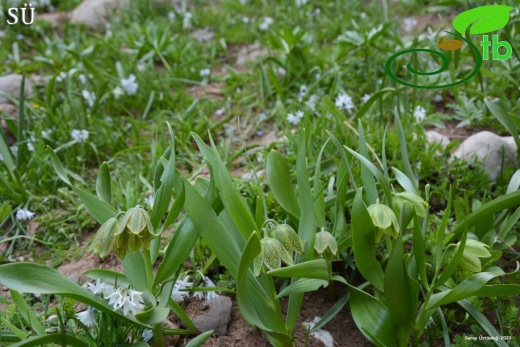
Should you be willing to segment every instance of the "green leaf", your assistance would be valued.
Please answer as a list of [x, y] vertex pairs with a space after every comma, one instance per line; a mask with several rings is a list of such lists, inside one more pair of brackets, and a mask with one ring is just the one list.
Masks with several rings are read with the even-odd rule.
[[167, 318], [170, 311], [169, 308], [159, 307], [153, 307], [145, 311], [135, 314], [135, 318], [141, 322], [152, 326], [160, 323]]
[[147, 282], [146, 267], [144, 259], [144, 255], [139, 251], [132, 254], [127, 254], [127, 256], [123, 259], [122, 264], [124, 272], [126, 276], [132, 287], [139, 291], [151, 291], [151, 287], [150, 289]]
[[61, 162], [54, 151], [53, 150], [50, 146], [47, 146], [47, 151], [51, 159], [52, 164], [59, 178], [63, 181], [69, 185], [71, 185], [71, 183], [63, 167]]
[[311, 279], [303, 278], [295, 281], [283, 289], [278, 293], [277, 298], [281, 298], [288, 295], [298, 293], [303, 293], [318, 290], [321, 286], [325, 287], [328, 285], [328, 281], [324, 280], [316, 279]]
[[[467, 231], [466, 229], [462, 236], [461, 240], [457, 249], [455, 253], [446, 267], [438, 279], [432, 285], [432, 289], [436, 289], [445, 283], [449, 279], [450, 279], [452, 275], [455, 271], [463, 255], [463, 251], [466, 243], [467, 237]], [[450, 251], [447, 247], [443, 254], [442, 259], [444, 259]]]
[[513, 7], [500, 5], [490, 5], [486, 6], [482, 6], [465, 11], [456, 16], [453, 21], [453, 25], [456, 30], [463, 35], [465, 35], [467, 29], [471, 24], [470, 34], [484, 34], [498, 30], [504, 27], [509, 21], [509, 12], [513, 10]]
[[96, 188], [97, 196], [103, 201], [110, 205], [111, 203], [112, 192], [111, 191], [111, 178], [109, 169], [108, 165], [105, 161], [99, 169], [96, 184]]
[[495, 342], [497, 346], [502, 347], [508, 347], [508, 344], [499, 338], [504, 335], [498, 333], [491, 323], [490, 323], [486, 317], [467, 300], [461, 300], [456, 302], [467, 311], [475, 320], [488, 335], [489, 336], [494, 336], [498, 338]]
[[113, 311], [113, 307], [109, 305], [106, 301], [70, 280], [54, 269], [49, 267], [31, 263], [14, 263], [8, 264], [0, 265], [0, 285], [19, 292], [39, 294], [57, 294], [65, 296], [86, 304], [106, 313], [118, 319], [150, 329], [151, 327], [136, 320], [131, 316], [125, 316], [118, 312]]
[[357, 326], [366, 338], [378, 347], [397, 347], [399, 344], [397, 339], [398, 335], [398, 331], [397, 327], [394, 323], [387, 307], [372, 296], [355, 287], [348, 285], [350, 289], [350, 307], [353, 318]]
[[39, 321], [35, 314], [28, 305], [24, 298], [15, 290], [11, 290], [11, 297], [16, 306], [16, 309], [28, 324], [33, 331], [37, 334], [41, 335], [45, 334], [45, 330]]
[[273, 276], [295, 278], [312, 278], [316, 279], [329, 280], [330, 276], [328, 267], [327, 263], [325, 259], [316, 259], [281, 268], [273, 270], [267, 272], [268, 275]]
[[385, 272], [384, 285], [386, 305], [394, 321], [399, 327], [409, 327], [414, 319], [415, 308], [411, 306], [411, 296], [410, 289], [407, 285], [404, 260], [403, 259], [403, 250], [402, 237], [399, 236], [393, 246]]
[[191, 340], [189, 344], [186, 345], [186, 347], [197, 347], [202, 346], [205, 341], [213, 334], [213, 330], [209, 330], [211, 331], [208, 331], [199, 335], [192, 340]]
[[325, 315], [323, 315], [319, 322], [317, 322], [315, 326], [311, 329], [311, 333], [312, 332], [316, 331], [324, 326], [331, 320], [339, 314], [339, 313], [347, 303], [349, 301], [350, 297], [350, 293], [348, 293], [345, 295], [340, 299], [329, 309]]
[[267, 157], [266, 172], [269, 187], [272, 192], [274, 197], [281, 207], [295, 217], [299, 217], [300, 213], [300, 209], [296, 195], [294, 184], [292, 182], [289, 167], [285, 158], [280, 153], [275, 150], [271, 150]]
[[104, 269], [92, 269], [94, 270], [89, 270], [83, 273], [87, 277], [93, 280], [97, 280], [98, 279], [102, 282], [116, 286], [116, 284], [120, 287], [127, 287], [131, 284], [126, 277], [125, 274], [117, 272], [112, 270]]
[[479, 291], [488, 281], [498, 276], [504, 275], [504, 273], [499, 267], [492, 267], [485, 272], [481, 272], [473, 275], [456, 286], [455, 288], [446, 290], [432, 295], [428, 305], [427, 309], [432, 309], [449, 304], [450, 303], [458, 301], [474, 295], [474, 293]]
[[26, 340], [10, 345], [10, 347], [33, 347], [46, 345], [52, 343], [64, 346], [85, 347], [89, 347], [89, 344], [79, 339], [69, 335], [61, 333], [56, 333], [58, 334], [41, 335], [27, 338]]
[[380, 263], [376, 258], [375, 235], [375, 229], [367, 209], [362, 199], [362, 190], [359, 188], [355, 197], [352, 210], [352, 234], [354, 254], [356, 262], [356, 266], [364, 277], [378, 289], [382, 292], [384, 291], [384, 274]]
[[[378, 198], [378, 194], [376, 185], [374, 177], [366, 166], [362, 165], [361, 168], [361, 175], [364, 189], [365, 189], [368, 204], [374, 204]], [[358, 119], [359, 145], [359, 150], [360, 154], [368, 160], [370, 160], [366, 141], [361, 121], [362, 120]]]
[[399, 184], [408, 192], [420, 197], [420, 195], [414, 183], [402, 172], [396, 168], [392, 167], [392, 170]]
[[[510, 132], [518, 148], [520, 148], [520, 142], [519, 133], [520, 127], [517, 126], [508, 112], [507, 107], [501, 99], [495, 98], [484, 98], [484, 101], [487, 107], [495, 118]], [[509, 189], [507, 193], [510, 193]], [[509, 16], [506, 17], [509, 18]]]
[[511, 178], [506, 192], [507, 194], [512, 193], [515, 191], [519, 190], [520, 186], [520, 169], [516, 171]]

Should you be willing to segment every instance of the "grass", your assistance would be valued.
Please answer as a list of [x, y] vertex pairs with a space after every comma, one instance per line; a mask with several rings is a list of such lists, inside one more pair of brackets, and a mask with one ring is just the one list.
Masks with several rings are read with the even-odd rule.
[[[0, 238], [4, 262], [30, 254], [35, 262], [57, 265], [77, 256], [77, 245], [87, 232], [98, 227], [74, 194], [57, 178], [45, 149], [52, 146], [77, 185], [92, 192], [98, 169], [104, 161], [110, 165], [113, 179], [113, 206], [124, 211], [138, 204], [147, 207], [147, 198], [152, 195], [155, 165], [170, 143], [164, 122], [170, 122], [176, 137], [178, 169], [192, 178], [203, 172], [204, 160], [190, 133], [195, 132], [208, 144], [210, 133], [228, 168], [234, 172], [262, 174], [269, 151], [276, 148], [294, 166], [301, 130], [306, 128], [307, 164], [313, 173], [322, 144], [329, 139], [328, 130], [343, 144], [358, 151], [358, 120], [363, 127], [365, 138], [372, 151], [370, 158], [376, 166], [384, 148], [389, 165], [406, 172], [402, 138], [406, 140], [411, 171], [418, 180], [420, 192], [428, 184], [432, 187], [430, 204], [434, 229], [441, 223], [450, 185], [455, 193], [455, 209], [467, 211], [504, 194], [514, 169], [508, 169], [494, 185], [480, 166], [448, 161], [455, 144], [445, 150], [425, 145], [424, 127], [457, 121], [459, 127], [480, 126], [505, 134], [507, 129], [485, 108], [484, 97], [500, 98], [514, 116], [520, 114], [520, 63], [515, 53], [507, 62], [486, 61], [479, 76], [460, 86], [441, 91], [404, 88], [388, 78], [383, 67], [389, 56], [406, 47], [436, 47], [442, 25], [420, 32], [404, 32], [402, 19], [432, 12], [446, 16], [468, 9], [465, 1], [402, 2], [386, 8], [392, 21], [385, 21], [385, 1], [364, 2], [326, 1], [182, 1], [180, 8], [145, 0], [134, 0], [131, 7], [114, 15], [107, 30], [94, 32], [80, 25], [65, 23], [56, 28], [38, 19], [34, 25], [2, 27], [0, 75], [18, 73], [34, 80], [34, 92], [24, 100], [24, 119], [0, 115], [15, 138], [18, 151], [15, 175], [7, 167], [0, 164], [0, 174], [18, 195], [0, 195], [0, 227], [6, 231]], [[519, 326], [514, 317], [514, 302], [507, 299], [491, 302], [484, 299], [480, 306], [506, 319], [501, 325], [503, 335], [518, 333]], [[329, 144], [323, 148], [321, 167], [324, 175], [321, 184], [326, 188], [340, 165], [336, 148]], [[233, 182], [250, 207], [258, 205], [257, 192], [265, 190], [265, 184], [235, 177]], [[208, 246], [201, 241], [190, 258], [193, 269], [207, 268]], [[240, 49], [256, 44], [262, 55], [244, 66], [235, 66]], [[281, 220], [291, 219], [268, 193], [265, 203], [270, 218]], [[519, 21], [516, 15], [500, 33], [502, 39], [518, 43]], [[516, 225], [503, 256], [510, 262], [518, 259], [518, 229]], [[37, 214], [31, 222], [16, 220], [16, 212], [23, 207]], [[51, 1], [56, 10], [71, 10], [78, 2]], [[339, 109], [335, 100], [342, 94], [350, 95], [352, 105]], [[412, 114], [418, 105], [426, 109], [426, 119], [418, 122]], [[464, 63], [450, 67], [451, 76], [464, 76]], [[209, 40], [200, 42], [194, 34], [198, 29], [212, 33]], [[444, 314], [449, 323], [457, 322], [456, 310], [448, 307]], [[481, 333], [472, 321], [462, 324], [465, 332]], [[442, 330], [434, 325], [425, 338], [438, 339]], [[352, 160], [353, 177], [363, 177], [362, 167]], [[264, 147], [254, 144], [270, 133], [274, 139]], [[124, 87], [133, 75], [137, 86], [135, 93]], [[469, 62], [472, 56], [465, 51], [453, 57]], [[405, 133], [400, 135], [395, 116], [399, 116]], [[364, 107], [368, 96], [377, 95], [369, 108]], [[89, 138], [77, 138], [77, 130], [85, 130]], [[419, 56], [419, 64], [427, 64], [430, 58]], [[455, 345], [465, 346], [460, 333]], [[513, 274], [507, 283], [515, 283], [519, 276]], [[36, 223], [36, 229], [29, 233], [30, 223]], [[441, 97], [443, 109], [435, 111]], [[229, 283], [225, 270], [221, 280]], [[287, 118], [301, 113], [301, 119]]]

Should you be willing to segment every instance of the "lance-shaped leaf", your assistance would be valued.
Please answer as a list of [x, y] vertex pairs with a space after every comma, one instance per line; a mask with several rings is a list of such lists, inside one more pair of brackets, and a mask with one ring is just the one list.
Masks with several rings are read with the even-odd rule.
[[470, 34], [484, 34], [498, 30], [504, 27], [509, 21], [510, 17], [509, 12], [513, 10], [513, 7], [501, 5], [489, 5], [487, 6], [483, 6], [462, 12], [453, 20], [453, 25], [455, 29], [463, 35], [465, 35], [467, 29], [470, 27]]

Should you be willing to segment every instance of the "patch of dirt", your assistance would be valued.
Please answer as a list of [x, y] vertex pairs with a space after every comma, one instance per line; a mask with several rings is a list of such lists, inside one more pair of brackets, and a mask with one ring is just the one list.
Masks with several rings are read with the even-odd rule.
[[199, 85], [186, 88], [186, 92], [190, 94], [194, 98], [222, 98], [222, 90], [225, 86], [225, 83], [219, 82], [213, 82], [205, 85]]
[[467, 138], [476, 133], [483, 131], [488, 131], [496, 133], [496, 130], [490, 127], [457, 127], [458, 121], [452, 120], [454, 121], [450, 121], [444, 122], [446, 128], [426, 127], [426, 131], [432, 130], [446, 136], [452, 140], [463, 140]]
[[[228, 327], [228, 334], [224, 336], [213, 336], [207, 340], [204, 346], [215, 347], [270, 347], [271, 345], [267, 339], [265, 333], [249, 325], [241, 318], [236, 301], [233, 299], [233, 306], [231, 316], [231, 321]], [[304, 298], [302, 308], [296, 326], [294, 334], [295, 346], [304, 346], [307, 339], [307, 331], [302, 323], [311, 321], [316, 317], [322, 317], [331, 308], [334, 303], [328, 300], [328, 289], [320, 289], [320, 290], [306, 294]], [[367, 347], [372, 346], [357, 328], [353, 320], [349, 310], [346, 306], [335, 318], [322, 328], [330, 333], [334, 339], [334, 346]], [[199, 310], [203, 308], [203, 303], [199, 301], [194, 300], [185, 308], [191, 317]], [[324, 346], [322, 342], [309, 335], [308, 346], [317, 347]], [[185, 347], [190, 340], [188, 337], [180, 340], [180, 346]], [[338, 298], [346, 292], [344, 288], [337, 286]], [[286, 313], [287, 300], [282, 301], [282, 310]]]

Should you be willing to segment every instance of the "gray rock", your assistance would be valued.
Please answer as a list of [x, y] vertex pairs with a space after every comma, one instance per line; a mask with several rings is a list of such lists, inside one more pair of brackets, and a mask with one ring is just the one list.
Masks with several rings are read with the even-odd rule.
[[211, 29], [206, 28], [204, 29], [198, 29], [190, 33], [190, 36], [195, 38], [200, 43], [206, 43], [212, 40], [214, 36], [214, 31]]
[[[22, 81], [22, 75], [16, 74], [8, 74], [10, 75], [0, 76], [0, 103], [12, 102], [1, 94], [5, 94], [17, 99], [19, 96], [20, 89]], [[26, 97], [33, 93], [32, 83], [30, 79], [26, 78], [24, 91]]]
[[435, 144], [439, 144], [445, 149], [450, 142], [450, 139], [446, 136], [435, 131], [427, 131], [426, 134], [426, 139], [428, 143]]
[[510, 140], [499, 136], [488, 131], [482, 131], [471, 136], [466, 139], [453, 154], [453, 156], [471, 162], [478, 160], [489, 174], [492, 181], [496, 181], [497, 176], [501, 171], [503, 167], [516, 166], [516, 145], [511, 144]]
[[230, 321], [231, 317], [232, 303], [229, 297], [221, 295], [211, 301], [207, 310], [203, 313], [194, 317], [192, 320], [197, 329], [203, 332], [211, 330], [220, 335], [227, 335], [227, 327]]
[[130, 5], [129, 4], [129, 0], [84, 0], [81, 4], [74, 9], [70, 15], [70, 23], [84, 24], [93, 29], [98, 30], [104, 30], [108, 21], [108, 14], [115, 9]]

